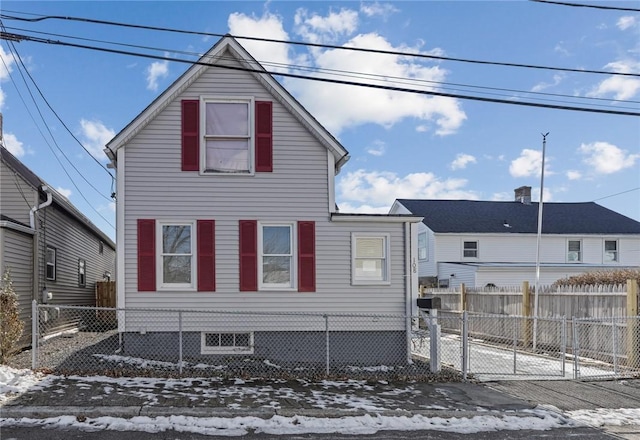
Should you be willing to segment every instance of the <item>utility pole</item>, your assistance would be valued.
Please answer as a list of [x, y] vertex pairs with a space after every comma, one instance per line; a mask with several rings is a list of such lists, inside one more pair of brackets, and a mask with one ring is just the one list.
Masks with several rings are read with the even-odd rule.
[[537, 341], [537, 331], [538, 309], [539, 286], [540, 278], [540, 248], [542, 229], [543, 201], [544, 179], [546, 142], [546, 138], [550, 133], [548, 132], [542, 135], [543, 139], [541, 165], [541, 176], [539, 201], [536, 248], [536, 274], [534, 296], [534, 315], [533, 338], [533, 350], [536, 351]]

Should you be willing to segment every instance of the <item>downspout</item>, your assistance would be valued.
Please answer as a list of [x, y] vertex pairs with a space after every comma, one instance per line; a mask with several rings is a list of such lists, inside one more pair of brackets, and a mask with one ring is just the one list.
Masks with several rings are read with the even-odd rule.
[[43, 185], [41, 188], [47, 195], [46, 201], [36, 206], [32, 207], [29, 213], [30, 227], [35, 231], [34, 235], [33, 248], [33, 299], [39, 303], [40, 302], [39, 287], [39, 276], [40, 272], [39, 261], [39, 230], [36, 220], [36, 213], [40, 210], [52, 204], [52, 193], [47, 185]]
[[412, 275], [411, 266], [411, 226], [410, 222], [404, 222], [405, 242], [405, 324], [406, 340], [407, 364], [412, 364], [411, 353], [411, 339], [412, 317], [412, 310], [411, 279]]

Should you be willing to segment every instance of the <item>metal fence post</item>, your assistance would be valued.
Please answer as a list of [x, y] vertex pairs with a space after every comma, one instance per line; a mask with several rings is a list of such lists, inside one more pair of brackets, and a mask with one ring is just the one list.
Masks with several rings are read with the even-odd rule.
[[561, 363], [562, 361], [561, 370], [562, 376], [565, 377], [566, 373], [566, 365], [565, 367], [566, 359], [566, 337], [567, 339], [566, 330], [566, 316], [563, 315], [562, 318], [561, 341]]
[[467, 366], [468, 360], [467, 356], [468, 346], [468, 315], [466, 309], [462, 315], [462, 344], [461, 363], [461, 367], [463, 378], [463, 380], [467, 381]]
[[574, 316], [572, 319], [572, 327], [573, 333], [572, 348], [574, 359], [574, 379], [579, 379], [579, 364], [578, 355], [579, 357], [578, 337], [577, 320]]
[[613, 359], [614, 375], [618, 375], [617, 349], [617, 330], [616, 332], [617, 325], [616, 321], [615, 316], [612, 316], [612, 349]]
[[39, 336], [38, 338], [39, 330], [39, 318], [38, 305], [36, 300], [32, 300], [32, 324], [31, 328], [32, 334], [32, 370], [38, 368], [38, 348]]
[[326, 344], [326, 375], [328, 376], [330, 372], [330, 348], [329, 327], [329, 317], [326, 313], [324, 316], [325, 320], [325, 324]]
[[430, 371], [433, 373], [439, 372], [441, 368], [440, 357], [441, 333], [440, 325], [438, 324], [437, 315], [437, 309], [429, 310], [429, 321], [430, 343]]
[[183, 342], [182, 321], [182, 311], [178, 311], [178, 315], [179, 337], [179, 360], [178, 364], [179, 368], [179, 373], [182, 374], [183, 370]]

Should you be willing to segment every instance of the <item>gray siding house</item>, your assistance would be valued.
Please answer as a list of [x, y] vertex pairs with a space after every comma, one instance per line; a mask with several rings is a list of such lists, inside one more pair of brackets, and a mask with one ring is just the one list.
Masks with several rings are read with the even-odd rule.
[[[397, 199], [389, 212], [418, 215], [424, 217], [418, 232], [418, 264], [421, 284], [446, 286], [456, 288], [463, 283], [467, 286], [476, 287], [496, 286], [503, 287], [518, 285], [527, 280], [532, 286], [536, 278], [536, 266], [538, 203], [531, 201], [531, 186], [516, 188], [514, 201], [429, 200], [411, 199]], [[579, 203], [551, 203], [544, 203], [540, 248], [540, 283], [544, 285], [552, 284], [556, 280], [592, 271], [602, 271], [640, 267], [640, 222], [603, 207], [593, 202]]]
[[[7, 150], [0, 146], [0, 271], [10, 270], [14, 288], [19, 298], [20, 316], [25, 325], [22, 343], [29, 344], [31, 329], [31, 302], [35, 299], [39, 304], [60, 305], [95, 306], [95, 283], [115, 273], [115, 243], [92, 223], [63, 196], [48, 185]], [[56, 328], [55, 316], [48, 316], [50, 328]]]
[[[344, 147], [325, 129], [232, 37], [224, 37], [105, 146], [117, 172], [117, 286], [119, 307], [228, 312], [391, 314], [410, 315], [418, 292], [415, 264], [416, 228], [421, 218], [411, 215], [364, 215], [338, 213], [334, 196], [334, 178], [349, 157]], [[250, 354], [290, 360], [325, 336], [309, 320], [291, 315], [235, 321], [193, 315], [182, 323], [188, 345], [199, 355]], [[384, 355], [408, 358], [408, 330], [402, 322], [386, 326], [370, 317], [343, 319], [343, 362], [366, 355], [375, 363], [380, 339], [375, 332], [384, 332], [391, 347]], [[176, 322], [127, 313], [117, 319], [126, 350], [154, 350], [176, 338]], [[233, 347], [223, 347], [225, 339], [234, 341]]]

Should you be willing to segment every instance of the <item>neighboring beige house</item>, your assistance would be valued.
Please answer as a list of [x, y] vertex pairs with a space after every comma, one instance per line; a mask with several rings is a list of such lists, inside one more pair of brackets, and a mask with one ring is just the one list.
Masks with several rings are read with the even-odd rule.
[[[107, 144], [106, 151], [117, 171], [118, 306], [122, 307], [250, 312], [296, 313], [411, 314], [418, 291], [415, 250], [417, 225], [422, 218], [411, 215], [351, 215], [336, 212], [334, 178], [349, 157], [346, 149], [231, 37], [224, 37]], [[237, 354], [263, 356], [273, 359], [324, 359], [324, 335], [307, 319], [286, 316], [233, 323], [201, 317], [184, 322], [186, 355], [196, 356]], [[370, 359], [372, 363], [408, 358], [408, 329], [402, 321], [389, 325], [369, 318], [344, 320], [342, 331], [333, 333], [343, 350], [331, 354], [337, 362]], [[133, 355], [177, 341], [177, 326], [159, 319], [126, 316], [119, 319], [125, 350]], [[222, 339], [234, 341], [225, 348]], [[380, 351], [381, 341], [389, 346]], [[375, 331], [386, 332], [383, 339]]]
[[[4, 147], [0, 147], [0, 270], [10, 269], [14, 289], [18, 295], [21, 320], [25, 323], [23, 343], [29, 343], [31, 331], [31, 304], [34, 299], [39, 303], [57, 305], [96, 306], [95, 283], [115, 274], [115, 245], [112, 240], [92, 223], [65, 198], [30, 170]], [[50, 329], [56, 327], [55, 315], [48, 316]]]
[[[524, 281], [535, 282], [536, 266], [538, 203], [531, 202], [531, 187], [522, 187], [515, 190], [515, 200], [511, 202], [499, 201], [443, 200], [397, 199], [390, 210], [391, 214], [411, 214], [423, 217], [418, 234], [419, 274], [422, 284], [437, 284], [441, 286], [457, 287], [462, 283], [473, 287], [519, 285]], [[540, 244], [540, 284], [550, 284], [559, 279], [591, 271], [640, 267], [640, 223], [592, 202], [582, 203], [543, 203], [543, 223]]]

